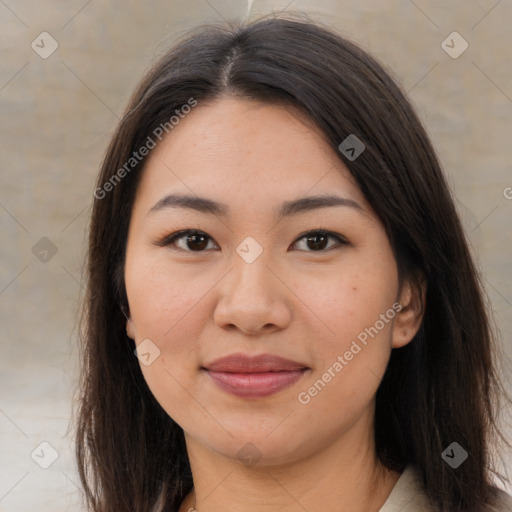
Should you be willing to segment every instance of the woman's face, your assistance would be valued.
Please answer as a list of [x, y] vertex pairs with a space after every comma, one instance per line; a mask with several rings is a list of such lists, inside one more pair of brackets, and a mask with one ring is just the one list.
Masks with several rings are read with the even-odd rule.
[[[261, 464], [293, 461], [317, 451], [339, 439], [352, 435], [367, 439], [373, 420], [374, 397], [393, 348], [406, 344], [414, 335], [417, 325], [409, 321], [407, 285], [399, 297], [397, 267], [385, 230], [339, 157], [312, 127], [304, 123], [287, 108], [225, 97], [207, 105], [198, 104], [149, 155], [137, 193], [130, 222], [125, 269], [125, 281], [130, 313], [127, 331], [140, 347], [140, 367], [151, 391], [168, 414], [184, 429], [187, 441], [231, 458], [250, 456]], [[247, 368], [220, 368], [220, 372], [208, 371], [214, 361], [230, 354], [253, 356], [268, 354], [297, 362], [295, 367], [252, 365], [252, 376]], [[205, 199], [223, 205], [217, 208], [205, 203], [187, 206], [165, 198], [171, 195]], [[201, 231], [198, 237], [186, 233], [170, 243], [169, 235], [184, 230]], [[338, 204], [324, 202], [305, 199], [320, 196], [340, 197]], [[325, 230], [324, 236], [309, 232]]]

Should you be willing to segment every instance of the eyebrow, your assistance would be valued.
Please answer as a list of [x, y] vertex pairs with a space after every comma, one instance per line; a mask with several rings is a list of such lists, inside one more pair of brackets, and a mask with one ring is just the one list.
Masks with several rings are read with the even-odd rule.
[[[289, 201], [285, 201], [277, 210], [275, 215], [279, 219], [308, 211], [316, 210], [322, 208], [340, 206], [349, 207], [359, 211], [364, 214], [365, 210], [360, 204], [353, 200], [335, 195], [325, 194], [327, 195], [308, 196]], [[155, 212], [170, 208], [181, 208], [190, 209], [201, 213], [217, 215], [223, 217], [229, 216], [229, 207], [226, 205], [207, 198], [195, 196], [173, 194], [169, 194], [162, 198], [148, 211], [148, 215]]]

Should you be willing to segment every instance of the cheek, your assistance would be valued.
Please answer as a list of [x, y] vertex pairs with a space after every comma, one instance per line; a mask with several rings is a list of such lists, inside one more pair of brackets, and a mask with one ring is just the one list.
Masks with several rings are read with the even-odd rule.
[[194, 326], [198, 325], [197, 318], [200, 313], [200, 297], [204, 295], [206, 286], [204, 282], [186, 274], [177, 269], [171, 269], [157, 260], [139, 257], [135, 253], [132, 258], [127, 258], [125, 273], [125, 281], [131, 317], [137, 329], [138, 338], [148, 338], [157, 340], [163, 345], [168, 345], [168, 339], [175, 339], [181, 333], [187, 333], [187, 337], [191, 338], [194, 334]]
[[[301, 272], [294, 276], [292, 287], [297, 296], [306, 307], [301, 309], [306, 313], [303, 319], [296, 320], [308, 322], [310, 331], [315, 325], [320, 339], [337, 349], [374, 324], [394, 303], [397, 290], [396, 274], [392, 261], [386, 259], [376, 263], [371, 258], [367, 261], [357, 253], [354, 257], [346, 258], [341, 265], [334, 266], [321, 272]], [[382, 329], [386, 335], [390, 335], [390, 322]]]
[[[396, 274], [392, 259], [373, 260], [367, 261], [360, 257], [345, 260], [343, 268], [332, 269], [327, 277], [318, 275], [314, 281], [308, 275], [296, 281], [297, 294], [309, 308], [305, 310], [311, 319], [308, 326], [314, 345], [315, 366], [314, 371], [302, 390], [307, 396], [303, 396], [304, 401], [311, 399], [312, 409], [327, 407], [336, 402], [342, 406], [334, 415], [349, 416], [366, 407], [374, 394], [385, 371], [391, 350], [391, 333], [395, 313], [392, 306], [395, 301], [397, 288]], [[311, 287], [312, 282], [316, 283], [317, 287]]]
[[[150, 339], [158, 348], [159, 354], [150, 365], [140, 364], [141, 371], [148, 386], [155, 398], [172, 418], [180, 424], [186, 424], [190, 414], [191, 402], [191, 394], [196, 395], [192, 385], [197, 371], [197, 355], [199, 348], [200, 334], [207, 319], [200, 300], [206, 290], [200, 279], [194, 279], [175, 271], [171, 277], [165, 267], [155, 262], [145, 265], [142, 259], [127, 259], [125, 273], [126, 287], [131, 317], [136, 330], [136, 341], [139, 345], [143, 340]], [[200, 408], [192, 414], [201, 416], [204, 412]]]
[[142, 259], [134, 254], [126, 260], [125, 279], [131, 318], [134, 325], [137, 345], [148, 338], [158, 349], [158, 355], [150, 365], [140, 364], [145, 380], [155, 397], [173, 417], [175, 411], [184, 406], [191, 397], [183, 391], [183, 386], [188, 386], [197, 370], [197, 357], [201, 335], [208, 316], [204, 310], [204, 304], [201, 299], [209, 288], [202, 279], [196, 279], [176, 269], [171, 273], [169, 268], [161, 262]]

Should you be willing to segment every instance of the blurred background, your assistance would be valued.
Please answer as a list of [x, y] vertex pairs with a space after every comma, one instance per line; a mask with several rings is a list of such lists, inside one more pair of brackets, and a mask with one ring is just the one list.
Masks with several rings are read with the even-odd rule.
[[[149, 2], [85, 0], [32, 2], [23, 0], [0, 0], [0, 323], [0, 512], [83, 510], [73, 451], [73, 438], [70, 423], [77, 376], [77, 308], [82, 289], [82, 272], [87, 222], [93, 198], [94, 182], [107, 142], [135, 85], [149, 66], [177, 38], [197, 23], [237, 18], [252, 19], [263, 14], [285, 10], [303, 10], [358, 43], [382, 61], [409, 94], [431, 136], [449, 180], [477, 262], [480, 268], [501, 337], [505, 383], [511, 393], [510, 360], [512, 353], [512, 247], [510, 226], [512, 221], [512, 65], [512, 1], [345, 0], [244, 1], [224, 0], [157, 0]], [[511, 426], [505, 425], [507, 439], [512, 440]], [[511, 454], [507, 452], [505, 465], [512, 466]]]

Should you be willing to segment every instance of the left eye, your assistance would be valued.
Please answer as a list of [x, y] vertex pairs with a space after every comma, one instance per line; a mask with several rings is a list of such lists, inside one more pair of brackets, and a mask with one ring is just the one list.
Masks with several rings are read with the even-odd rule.
[[332, 248], [332, 244], [330, 247], [328, 244], [328, 239], [333, 239], [340, 245], [346, 245], [348, 242], [344, 238], [339, 235], [332, 233], [324, 231], [313, 231], [305, 234], [300, 237], [293, 245], [293, 246], [297, 245], [299, 240], [305, 240], [306, 246], [314, 249], [308, 252], [317, 252]]
[[[167, 236], [156, 244], [160, 246], [174, 246], [186, 252], [202, 252], [207, 249], [209, 242], [214, 242], [210, 236], [203, 232], [195, 230], [183, 230]], [[300, 241], [304, 240], [307, 248], [313, 250], [299, 249], [308, 252], [320, 252], [330, 249], [335, 245], [347, 245], [348, 243], [341, 235], [321, 230], [307, 232], [303, 234], [292, 244], [292, 248], [296, 247]], [[334, 244], [329, 245], [329, 239], [336, 240]], [[183, 242], [181, 245], [177, 242]]]

